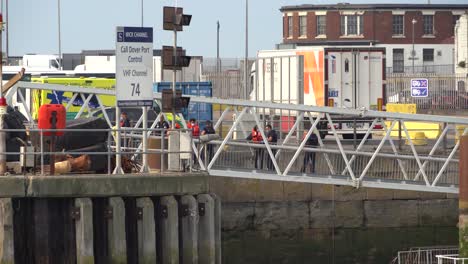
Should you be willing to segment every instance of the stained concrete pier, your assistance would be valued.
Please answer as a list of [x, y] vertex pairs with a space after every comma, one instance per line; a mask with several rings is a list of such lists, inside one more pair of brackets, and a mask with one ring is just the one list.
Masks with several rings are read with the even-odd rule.
[[216, 201], [217, 197], [209, 193], [208, 176], [202, 173], [176, 173], [166, 176], [142, 175], [80, 175], [37, 177], [0, 177], [0, 263], [185, 263], [218, 263], [217, 259], [221, 260], [220, 225], [220, 203]]

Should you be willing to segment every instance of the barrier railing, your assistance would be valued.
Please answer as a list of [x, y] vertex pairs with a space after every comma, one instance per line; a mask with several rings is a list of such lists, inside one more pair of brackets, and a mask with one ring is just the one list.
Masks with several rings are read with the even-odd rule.
[[453, 254], [449, 255], [437, 255], [437, 264], [464, 264], [468, 263], [468, 258], [460, 258], [458, 254]]
[[[201, 170], [206, 170], [210, 175], [321, 183], [410, 190], [454, 193], [458, 193], [458, 138], [468, 132], [468, 118], [448, 116], [419, 115], [356, 109], [275, 103], [230, 99], [224, 99], [190, 96], [190, 102], [218, 105], [221, 112], [214, 117], [213, 127], [220, 136], [206, 140], [195, 140], [188, 144], [194, 156], [194, 160]], [[72, 90], [77, 93], [94, 93], [98, 96], [109, 91], [81, 88], [19, 82], [20, 87], [29, 89]], [[263, 139], [267, 138], [266, 124], [272, 125], [273, 129], [279, 132], [278, 142], [274, 143], [263, 140], [262, 144], [244, 141], [255, 125]], [[311, 147], [306, 140], [314, 134], [318, 141]], [[255, 164], [248, 158], [253, 156], [263, 160], [265, 164]], [[149, 127], [154, 128], [162, 116], [168, 116], [161, 112]], [[154, 93], [155, 104], [160, 104], [161, 93]], [[179, 117], [184, 130], [187, 126], [184, 118], [180, 113]], [[142, 145], [135, 142], [136, 153], [140, 153]], [[302, 167], [306, 156], [309, 163], [304, 170]], [[202, 156], [209, 146], [207, 155]], [[141, 124], [140, 119], [135, 126]], [[311, 160], [317, 163], [313, 166]], [[325, 130], [327, 135], [323, 138]]]
[[[177, 171], [186, 170], [193, 171], [192, 150], [186, 148], [168, 149], [168, 136], [175, 133], [180, 138], [184, 137], [188, 145], [192, 144], [191, 130], [183, 129], [170, 130], [164, 129], [123, 128], [119, 129], [42, 129], [32, 128], [30, 129], [1, 129], [0, 133], [26, 133], [30, 135], [27, 140], [18, 139], [18, 143], [11, 147], [15, 151], [7, 151], [0, 154], [4, 154], [11, 167], [21, 167], [21, 171], [17, 171], [18, 174], [25, 174], [27, 169], [33, 174], [47, 175], [50, 171], [51, 157], [54, 161], [56, 174], [87, 173], [112, 174], [115, 164], [116, 155], [122, 155], [123, 161], [124, 173], [156, 172], [163, 173], [168, 171], [167, 161], [172, 157], [180, 163]], [[145, 133], [149, 141], [149, 145], [146, 150], [140, 147]], [[64, 136], [45, 136], [43, 132], [64, 132]], [[117, 150], [115, 138], [119, 132], [121, 136], [121, 144], [120, 151]], [[149, 167], [142, 171], [144, 163]], [[12, 137], [10, 143], [16, 141]], [[20, 145], [25, 148], [20, 149]], [[97, 140], [88, 140], [92, 138]]]
[[438, 246], [436, 247], [432, 247], [412, 248], [406, 251], [399, 251], [397, 255], [391, 263], [394, 264], [433, 264], [437, 263], [439, 255], [452, 255], [458, 253], [458, 248], [454, 246]]
[[[415, 74], [408, 73], [404, 74], [392, 74], [387, 77], [386, 94], [388, 103], [413, 103], [417, 105], [417, 109], [461, 109], [463, 110], [468, 108], [468, 77], [455, 74], [431, 74], [423, 73]], [[429, 92], [426, 97], [412, 97], [411, 92], [411, 79], [420, 79], [428, 79]]]

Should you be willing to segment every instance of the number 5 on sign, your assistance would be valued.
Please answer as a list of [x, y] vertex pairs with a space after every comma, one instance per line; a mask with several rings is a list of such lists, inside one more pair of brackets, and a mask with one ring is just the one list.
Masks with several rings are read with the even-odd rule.
[[140, 94], [140, 84], [138, 83], [131, 83], [132, 89], [132, 96], [134, 96], [136, 94], [138, 97]]

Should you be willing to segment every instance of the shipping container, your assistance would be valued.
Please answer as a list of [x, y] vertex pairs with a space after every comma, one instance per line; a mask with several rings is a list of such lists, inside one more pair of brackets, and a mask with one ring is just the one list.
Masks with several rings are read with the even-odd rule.
[[[204, 129], [205, 121], [213, 119], [212, 114], [212, 105], [207, 103], [196, 103], [190, 102], [189, 107], [182, 111], [184, 117], [187, 122], [189, 119], [193, 118], [197, 119], [201, 129]], [[176, 89], [181, 90], [183, 95], [194, 95], [199, 96], [212, 97], [212, 82], [176, 82]], [[161, 92], [166, 89], [172, 89], [172, 82], [159, 82], [154, 84], [154, 92]]]

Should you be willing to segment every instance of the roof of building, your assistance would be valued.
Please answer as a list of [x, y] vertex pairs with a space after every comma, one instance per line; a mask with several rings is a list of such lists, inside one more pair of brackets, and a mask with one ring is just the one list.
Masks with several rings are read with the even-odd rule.
[[321, 5], [307, 4], [291, 6], [284, 6], [280, 8], [280, 12], [291, 11], [318, 10], [416, 10], [441, 10], [468, 10], [468, 4], [361, 4], [339, 3], [340, 4], [326, 5]]

